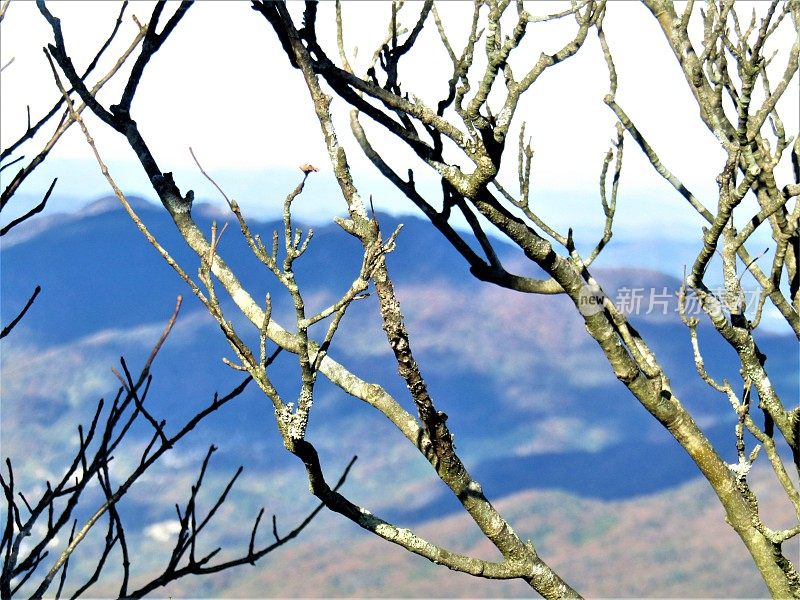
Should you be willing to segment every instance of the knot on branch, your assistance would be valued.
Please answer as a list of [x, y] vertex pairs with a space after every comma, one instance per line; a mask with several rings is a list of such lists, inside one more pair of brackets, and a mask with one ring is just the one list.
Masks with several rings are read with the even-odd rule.
[[187, 214], [191, 212], [194, 196], [193, 190], [188, 190], [185, 196], [181, 194], [179, 189], [175, 183], [173, 175], [170, 171], [165, 173], [154, 175], [151, 179], [152, 184], [162, 202], [172, 215]]
[[130, 113], [128, 109], [116, 104], [109, 106], [110, 111], [115, 118], [118, 124], [126, 124], [131, 121]]

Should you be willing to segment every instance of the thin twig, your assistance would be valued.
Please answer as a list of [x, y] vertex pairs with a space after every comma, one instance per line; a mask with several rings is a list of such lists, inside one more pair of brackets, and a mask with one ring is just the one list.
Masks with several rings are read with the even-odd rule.
[[41, 291], [41, 287], [37, 285], [23, 308], [18, 314], [7, 326], [3, 327], [2, 332], [0, 332], [0, 339], [6, 337], [26, 314]]

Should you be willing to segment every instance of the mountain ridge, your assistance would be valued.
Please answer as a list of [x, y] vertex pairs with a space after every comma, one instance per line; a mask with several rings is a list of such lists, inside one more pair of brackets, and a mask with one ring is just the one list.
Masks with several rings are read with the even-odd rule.
[[[563, 296], [532, 297], [475, 281], [463, 260], [426, 221], [378, 215], [387, 232], [402, 221], [406, 224], [388, 260], [417, 359], [439, 408], [447, 413], [459, 453], [493, 499], [536, 490], [567, 490], [573, 497], [601, 501], [633, 500], [663, 493], [689, 481], [694, 468], [671, 437], [631, 398], [586, 333], [572, 303]], [[185, 296], [183, 313], [154, 365], [151, 410], [173, 424], [218, 391], [223, 393], [242, 379], [219, 362], [222, 356], [233, 358], [214, 321], [144, 239], [114, 198], [104, 198], [81, 213], [23, 225], [21, 241], [1, 245], [3, 323], [39, 281], [44, 291], [18, 329], [1, 342], [3, 452], [14, 460], [21, 480], [37, 481], [38, 465], [55, 472], [77, 422], [86, 419], [99, 395], [111, 394], [116, 384], [109, 370], [123, 352], [131, 365], [142, 363], [180, 293]], [[348, 397], [325, 380], [320, 380], [308, 431], [325, 465], [334, 470], [353, 454], [361, 457], [347, 484], [347, 493], [377, 513], [412, 524], [445, 517], [460, 509], [416, 451], [373, 409]], [[188, 482], [196, 465], [190, 461], [208, 442], [220, 446], [209, 477], [220, 478], [242, 463], [255, 478], [232, 505], [247, 515], [268, 496], [285, 500], [280, 511], [290, 519], [308, 506], [302, 467], [284, 452], [275, 430], [272, 407], [253, 388], [206, 425], [177, 454], [177, 466], [165, 468], [164, 482]], [[714, 440], [722, 440], [726, 460], [736, 461], [731, 407], [696, 377], [688, 333], [676, 316], [674, 292], [681, 280], [650, 268], [592, 268], [608, 293], [644, 286], [669, 290], [658, 310], [629, 317], [663, 362], [679, 396]], [[410, 411], [414, 410], [387, 346], [373, 296], [352, 305], [330, 349], [331, 355], [394, 395]], [[320, 310], [345, 291], [361, 263], [361, 246], [334, 224], [318, 227], [308, 252], [295, 266], [310, 310]], [[219, 249], [256, 298], [272, 292], [277, 321], [291, 323], [291, 305], [234, 230], [226, 232]], [[787, 397], [797, 389], [796, 347], [791, 336], [763, 335], [759, 339], [769, 357], [770, 375]], [[144, 200], [134, 200], [152, 232], [191, 273], [198, 265], [162, 209]], [[130, 498], [137, 531], [172, 515], [159, 498], [180, 492], [176, 484], [166, 483]], [[730, 353], [705, 324], [699, 330], [708, 368], [717, 378], [737, 376]], [[297, 392], [294, 358], [281, 355], [270, 374], [287, 398]], [[199, 203], [194, 214], [205, 232], [223, 213]], [[229, 300], [222, 301], [227, 316], [250, 336], [254, 334]], [[252, 221], [251, 226], [267, 240], [279, 223]], [[514, 262], [513, 249], [500, 245], [501, 258]], [[24, 239], [26, 226], [38, 232]]]

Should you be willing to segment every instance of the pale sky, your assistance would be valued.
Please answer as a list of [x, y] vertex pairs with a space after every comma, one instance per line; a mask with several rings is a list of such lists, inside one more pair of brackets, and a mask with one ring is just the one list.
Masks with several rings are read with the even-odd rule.
[[[191, 145], [206, 167], [245, 208], [264, 217], [294, 183], [298, 165], [309, 161], [322, 169], [317, 180], [322, 197], [304, 208], [306, 217], [323, 218], [344, 206], [336, 194], [320, 132], [299, 72], [291, 69], [269, 25], [244, 2], [208, 2], [195, 4], [159, 53], [150, 62], [133, 105], [133, 114], [163, 170], [176, 172], [181, 189], [194, 188], [198, 198], [218, 199], [212, 188], [199, 176], [187, 149]], [[558, 225], [602, 226], [597, 184], [602, 159], [614, 134], [614, 116], [601, 100], [608, 89], [607, 72], [596, 37], [592, 32], [578, 55], [547, 72], [529, 91], [516, 116], [518, 126], [524, 119], [534, 147], [532, 194], [536, 208]], [[699, 120], [696, 107], [677, 64], [653, 18], [639, 2], [610, 1], [604, 26], [617, 66], [620, 84], [617, 99], [673, 172], [709, 206], [715, 205], [715, 177], [725, 162], [720, 146]], [[33, 3], [14, 0], [0, 28], [0, 64], [15, 61], [1, 73], [0, 145], [5, 147], [24, 130], [26, 103], [35, 117], [51, 106], [58, 93], [41, 49], [53, 36]], [[675, 236], [695, 237], [701, 221], [653, 170], [631, 138], [627, 138], [618, 212], [619, 227], [663, 233], [665, 221], [676, 222]], [[24, 185], [20, 196], [39, 196], [54, 175], [61, 176], [56, 190], [60, 208], [75, 208], [109, 191], [79, 130], [74, 125], [39, 172]], [[48, 2], [51, 11], [62, 19], [67, 47], [80, 70], [109, 33], [120, 7], [117, 2], [69, 2]], [[359, 72], [386, 32], [390, 3], [345, 2], [345, 46], [361, 48], [354, 65]], [[421, 53], [411, 56], [401, 82], [432, 100], [438, 97], [450, 65], [431, 22], [419, 42]], [[398, 212], [411, 211], [410, 203], [383, 183], [351, 138], [345, 104], [335, 102], [338, 130], [364, 197], [375, 192], [378, 206]], [[88, 117], [90, 131], [124, 190], [155, 197], [123, 137]], [[577, 27], [567, 18], [558, 23], [531, 24], [514, 70], [518, 73], [534, 62], [540, 52], [560, 48]], [[134, 35], [133, 13], [147, 21], [152, 3], [138, 1], [130, 6], [122, 29], [95, 75], [103, 74]], [[457, 51], [463, 43], [462, 25], [471, 15], [471, 2], [444, 2], [439, 8]], [[798, 89], [793, 85], [784, 97], [782, 117], [789, 135], [798, 131]], [[387, 159], [402, 174], [412, 165], [419, 181], [424, 181], [425, 167], [394, 146]], [[510, 143], [504, 182], [516, 192], [516, 152]], [[106, 106], [118, 99], [124, 78], [117, 78], [99, 96]], [[333, 3], [321, 4], [319, 20], [332, 33]], [[409, 2], [400, 14], [402, 24], [416, 18], [419, 3]], [[792, 42], [790, 27], [778, 44], [780, 62]], [[32, 157], [46, 138], [42, 134], [22, 151]], [[538, 3], [530, 5], [538, 15], [562, 4]], [[328, 36], [328, 47], [335, 56], [335, 45]], [[303, 5], [295, 2], [292, 9], [299, 14]], [[7, 182], [13, 167], [1, 175]]]

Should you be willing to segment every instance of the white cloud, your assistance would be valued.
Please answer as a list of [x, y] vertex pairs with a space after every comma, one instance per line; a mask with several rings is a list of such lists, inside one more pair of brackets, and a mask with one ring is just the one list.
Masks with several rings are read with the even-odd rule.
[[163, 543], [169, 541], [180, 532], [181, 527], [179, 522], [175, 518], [168, 520], [160, 521], [147, 526], [144, 530], [144, 535], [148, 538], [154, 541]]

